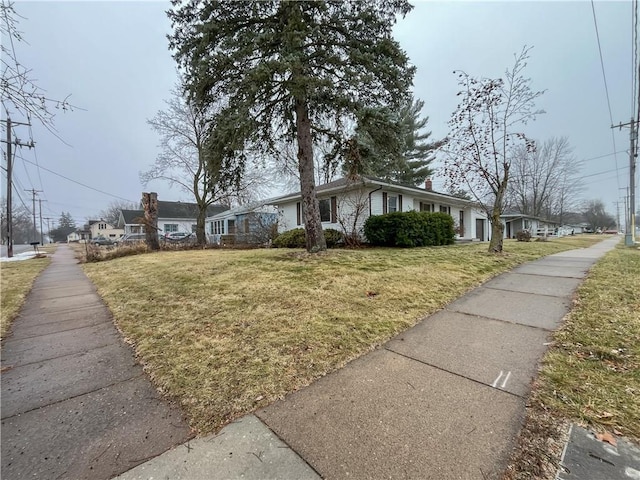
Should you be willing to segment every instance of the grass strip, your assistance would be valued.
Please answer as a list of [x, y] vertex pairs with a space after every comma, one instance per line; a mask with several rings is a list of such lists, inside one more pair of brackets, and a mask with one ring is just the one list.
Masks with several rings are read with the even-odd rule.
[[1, 290], [0, 301], [0, 338], [4, 339], [8, 333], [12, 323], [16, 317], [26, 298], [37, 276], [50, 264], [51, 260], [49, 257], [41, 257], [18, 261], [0, 263], [0, 286]]
[[616, 249], [606, 254], [592, 269], [577, 293], [574, 306], [564, 325], [554, 336], [554, 343], [545, 356], [528, 404], [527, 415], [512, 462], [504, 478], [510, 480], [523, 480], [531, 478], [548, 479], [555, 478], [568, 424], [576, 423], [601, 433], [606, 431], [618, 435], [623, 435], [636, 442], [640, 442], [640, 250], [619, 245]]
[[506, 242], [504, 255], [491, 255], [486, 252], [486, 244], [472, 244], [433, 248], [336, 250], [313, 256], [297, 250], [252, 250], [246, 251], [202, 250], [151, 253], [84, 265], [85, 271], [97, 286], [125, 337], [134, 345], [139, 359], [159, 389], [179, 402], [189, 416], [192, 427], [202, 435], [217, 430], [230, 421], [308, 384], [377, 346], [486, 280], [520, 263], [552, 253], [593, 244], [603, 238], [580, 236], [542, 242]]

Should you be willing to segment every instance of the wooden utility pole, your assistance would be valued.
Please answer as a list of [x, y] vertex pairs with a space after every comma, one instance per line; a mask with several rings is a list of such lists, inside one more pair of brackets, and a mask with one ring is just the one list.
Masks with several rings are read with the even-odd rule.
[[625, 245], [629, 246], [634, 245], [635, 241], [635, 181], [636, 159], [636, 146], [638, 125], [636, 123], [632, 117], [629, 123], [622, 124], [621, 122], [618, 126], [613, 126], [610, 128], [618, 128], [620, 129], [625, 126], [630, 126], [630, 149], [629, 153], [630, 171], [629, 196], [629, 228], [627, 232], [625, 232]]
[[36, 213], [35, 206], [35, 200], [38, 193], [43, 192], [40, 190], [30, 189], [24, 190], [32, 193], [32, 202], [33, 224], [33, 243], [38, 243], [37, 240]]
[[24, 125], [28, 126], [31, 124], [18, 122], [12, 122], [9, 116], [7, 117], [6, 124], [7, 131], [6, 136], [6, 140], [1, 140], [7, 144], [7, 156], [6, 154], [7, 166], [6, 170], [7, 172], [7, 254], [9, 258], [13, 257], [13, 228], [12, 205], [12, 180], [13, 158], [12, 146], [15, 144], [17, 146], [25, 146], [29, 148], [34, 147], [34, 142], [24, 143], [20, 142], [17, 138], [14, 142], [12, 139], [12, 125]]
[[144, 211], [145, 220], [146, 240], [148, 247], [152, 250], [159, 250], [160, 248], [157, 231], [158, 232], [157, 222], [158, 218], [158, 212], [157, 193], [153, 192], [149, 193], [143, 192], [142, 197], [142, 203]]

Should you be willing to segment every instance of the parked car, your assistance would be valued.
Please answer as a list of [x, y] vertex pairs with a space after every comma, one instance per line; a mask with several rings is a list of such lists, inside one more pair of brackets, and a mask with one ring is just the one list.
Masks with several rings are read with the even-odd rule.
[[90, 240], [90, 243], [97, 246], [105, 246], [103, 245], [109, 246], [114, 244], [114, 242], [109, 238], [107, 238], [103, 236], [99, 236]]
[[173, 242], [177, 242], [188, 241], [193, 238], [193, 234], [192, 233], [184, 232], [173, 232], [165, 235], [165, 239], [168, 241]]
[[137, 243], [146, 241], [146, 233], [135, 233], [133, 234], [129, 233], [114, 241], [113, 244], [117, 246], [118, 245], [123, 245]]

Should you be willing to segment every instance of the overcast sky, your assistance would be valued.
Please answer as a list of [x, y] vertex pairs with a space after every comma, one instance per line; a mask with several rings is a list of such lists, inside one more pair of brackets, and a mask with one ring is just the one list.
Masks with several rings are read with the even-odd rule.
[[[31, 208], [29, 189], [41, 190], [43, 215], [58, 218], [62, 211], [70, 212], [79, 226], [118, 198], [138, 202], [142, 191], [157, 191], [161, 200], [191, 200], [186, 193], [159, 182], [142, 187], [137, 173], [150, 167], [158, 153], [158, 138], [145, 122], [161, 108], [177, 78], [166, 37], [171, 28], [165, 13], [170, 2], [157, 1], [135, 2], [34, 2], [17, 0], [14, 7], [23, 18], [19, 26], [26, 42], [15, 45], [20, 62], [32, 69], [31, 78], [53, 98], [63, 98], [71, 93], [70, 102], [82, 108], [56, 115], [55, 124], [58, 134], [70, 147], [36, 123], [31, 130], [17, 125], [14, 132], [25, 141], [32, 133], [37, 151], [21, 150], [15, 166], [16, 187], [23, 201]], [[460, 69], [478, 77], [500, 77], [513, 62], [513, 55], [527, 45], [533, 47], [526, 73], [532, 80], [532, 88], [547, 91], [537, 103], [546, 112], [526, 130], [532, 138], [544, 140], [554, 136], [568, 136], [577, 159], [583, 160], [584, 199], [601, 199], [611, 213], [616, 214], [615, 202], [621, 200], [629, 183], [629, 129], [612, 130], [590, 2], [415, 2], [415, 9], [395, 27], [396, 37], [418, 70], [414, 82], [415, 95], [425, 101], [424, 115], [428, 115], [433, 138], [443, 138], [448, 132], [447, 122], [456, 105], [458, 86], [452, 70]], [[632, 115], [632, 2], [594, 2], [614, 124], [629, 122]], [[436, 177], [435, 188], [442, 184]], [[2, 193], [7, 189], [3, 178]], [[17, 115], [12, 120], [25, 121]]]

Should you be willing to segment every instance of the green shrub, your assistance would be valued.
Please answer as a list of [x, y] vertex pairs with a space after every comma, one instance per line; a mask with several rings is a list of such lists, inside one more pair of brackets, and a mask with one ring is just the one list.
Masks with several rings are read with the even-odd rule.
[[532, 237], [530, 232], [527, 230], [521, 230], [517, 232], [516, 233], [516, 237], [517, 241], [522, 242], [530, 242]]
[[328, 248], [333, 248], [344, 243], [343, 234], [339, 231], [335, 229], [328, 228], [323, 231], [327, 247]]
[[297, 228], [292, 230], [287, 231], [280, 234], [274, 239], [272, 245], [277, 248], [306, 248], [305, 232], [303, 228]]
[[[273, 241], [272, 246], [278, 248], [306, 248], [306, 241], [305, 230], [301, 228], [297, 228], [279, 234]], [[328, 248], [333, 248], [343, 243], [343, 234], [337, 230], [328, 228], [323, 231], [326, 243]]]
[[453, 218], [448, 214], [437, 212], [433, 213], [413, 211], [409, 212], [396, 212], [369, 217], [364, 223], [364, 232], [368, 242], [373, 245], [395, 247], [411, 247], [444, 245], [453, 244], [455, 235]]

